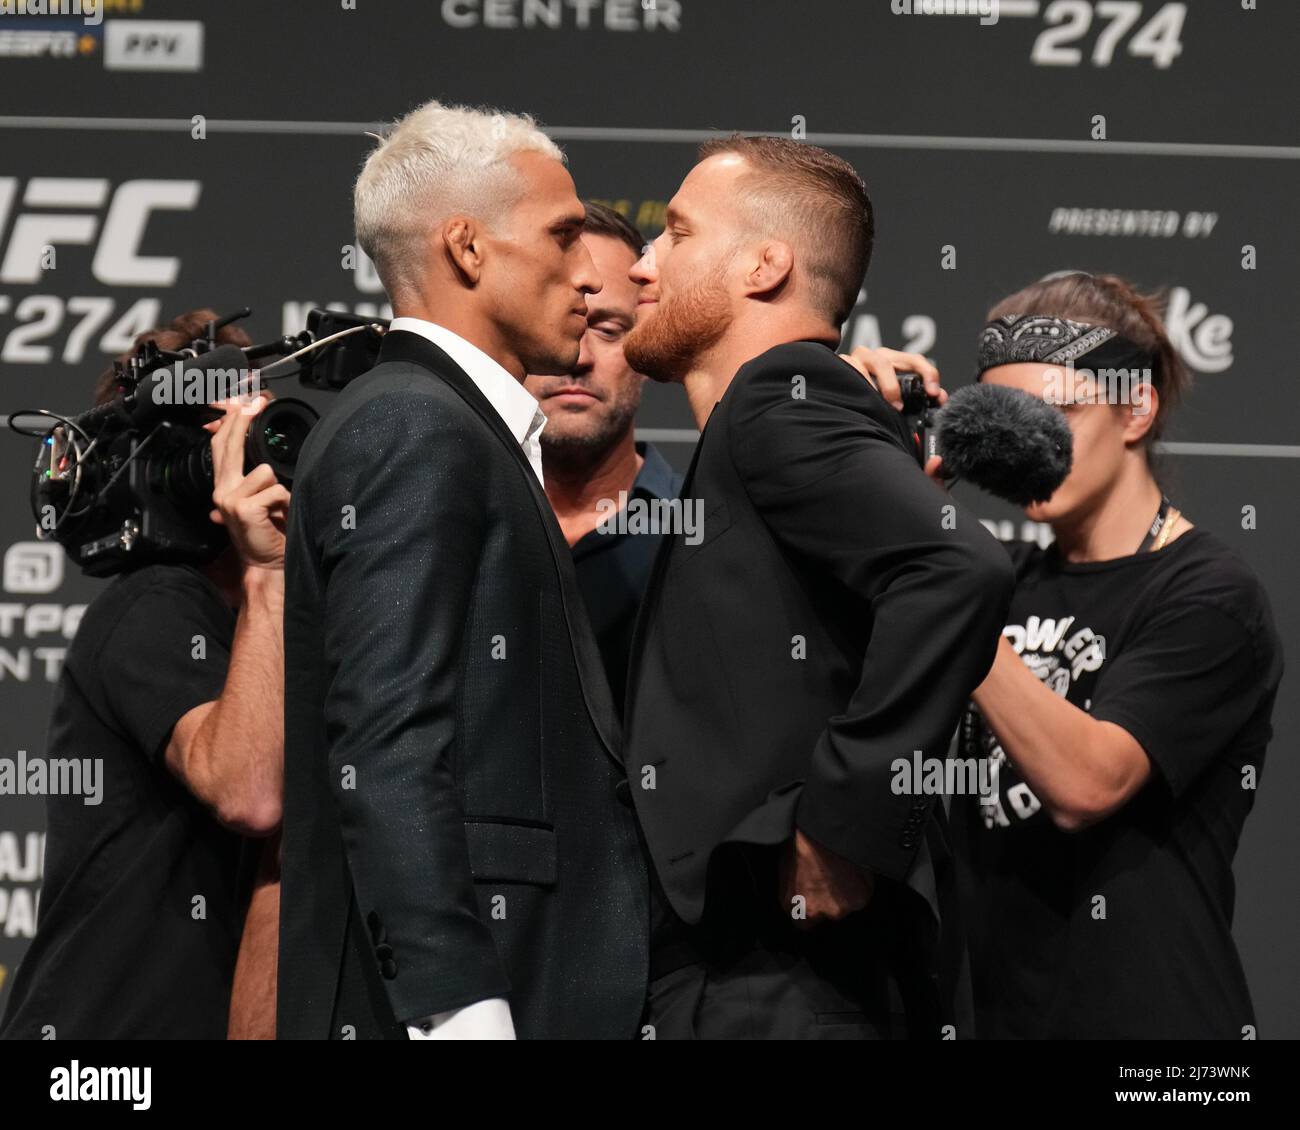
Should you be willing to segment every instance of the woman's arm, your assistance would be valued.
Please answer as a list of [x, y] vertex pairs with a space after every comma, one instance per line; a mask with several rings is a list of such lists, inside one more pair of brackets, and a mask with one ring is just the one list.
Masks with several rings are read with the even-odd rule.
[[1122, 726], [1095, 719], [1052, 691], [1027, 668], [1006, 637], [1001, 638], [991, 672], [973, 695], [974, 701], [1010, 759], [1044, 805], [1055, 824], [1064, 831], [1077, 831], [1101, 820], [1124, 805], [1148, 780], [1152, 766], [1142, 746]]

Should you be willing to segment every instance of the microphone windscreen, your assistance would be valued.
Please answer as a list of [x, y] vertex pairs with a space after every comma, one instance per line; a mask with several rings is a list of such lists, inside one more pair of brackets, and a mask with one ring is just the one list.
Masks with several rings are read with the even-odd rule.
[[233, 344], [222, 344], [200, 355], [194, 360], [186, 363], [199, 367], [208, 372], [215, 370], [244, 370], [250, 367], [242, 348]]
[[[126, 412], [137, 427], [149, 426], [167, 405], [201, 405], [236, 395], [241, 391], [249, 370], [249, 364], [242, 348], [232, 344], [224, 344], [197, 356], [185, 355], [184, 359], [161, 364], [143, 376], [129, 398]], [[220, 411], [215, 409], [207, 415], [220, 416]]]
[[945, 475], [955, 475], [1019, 507], [1048, 499], [1068, 475], [1072, 464], [1072, 434], [1064, 416], [1055, 406], [1016, 388], [978, 383], [956, 390], [937, 414], [937, 444]]

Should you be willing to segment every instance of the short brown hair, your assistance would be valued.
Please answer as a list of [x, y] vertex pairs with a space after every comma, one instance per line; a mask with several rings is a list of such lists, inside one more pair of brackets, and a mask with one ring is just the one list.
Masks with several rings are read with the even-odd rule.
[[[154, 328], [137, 335], [130, 350], [116, 359], [125, 364], [145, 342], [153, 342], [161, 350], [175, 352], [187, 347], [194, 339], [205, 337], [208, 323], [219, 319], [220, 315], [211, 309], [203, 308], [180, 314], [167, 326]], [[119, 390], [115, 369], [111, 366], [97, 377], [95, 392], [95, 404], [100, 405], [112, 398]], [[254, 343], [241, 326], [230, 323], [217, 330], [216, 338], [217, 344], [231, 344], [246, 348]]]
[[760, 228], [767, 234], [792, 238], [799, 243], [814, 305], [838, 327], [854, 308], [870, 260], [874, 237], [874, 213], [864, 181], [847, 161], [817, 146], [783, 137], [734, 135], [705, 142], [698, 153], [700, 161], [725, 152], [742, 156], [753, 169], [742, 181]]
[[630, 248], [639, 260], [645, 251], [646, 240], [640, 231], [624, 216], [613, 208], [593, 200], [588, 200], [583, 202], [587, 214], [583, 234], [607, 237], [620, 241]]
[[1111, 328], [1157, 358], [1152, 374], [1152, 384], [1159, 397], [1157, 414], [1144, 440], [1149, 455], [1151, 446], [1163, 433], [1168, 416], [1190, 387], [1190, 375], [1172, 343], [1162, 320], [1166, 299], [1162, 293], [1143, 294], [1128, 280], [1113, 274], [1090, 274], [1080, 271], [1045, 278], [998, 302], [989, 312], [988, 321], [1010, 315], [1041, 314]]

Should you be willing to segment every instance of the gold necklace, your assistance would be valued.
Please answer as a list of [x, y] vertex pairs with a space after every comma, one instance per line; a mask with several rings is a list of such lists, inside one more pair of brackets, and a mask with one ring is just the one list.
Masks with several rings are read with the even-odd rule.
[[1153, 547], [1153, 551], [1157, 551], [1163, 548], [1181, 516], [1181, 512], [1176, 509], [1172, 509], [1161, 529], [1160, 533]]

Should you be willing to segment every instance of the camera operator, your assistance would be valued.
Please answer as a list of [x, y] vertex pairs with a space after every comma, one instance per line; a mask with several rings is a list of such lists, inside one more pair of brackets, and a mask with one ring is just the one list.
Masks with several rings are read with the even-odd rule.
[[[1187, 378], [1153, 303], [1116, 276], [1074, 274], [1032, 286], [996, 305], [989, 321], [1003, 328], [1013, 315], [1050, 317], [1065, 338], [1080, 324], [1112, 329], [1135, 357], [1118, 363], [1151, 372], [1145, 405], [1081, 398], [1064, 409], [1073, 434], [1074, 467], [1049, 501], [1027, 508], [1027, 517], [1051, 523], [1057, 541], [1047, 550], [1026, 546], [1016, 559], [1017, 589], [994, 669], [973, 696], [977, 710], [962, 733], [971, 749], [995, 766], [993, 794], [959, 807], [973, 882], [972, 970], [981, 1038], [1240, 1039], [1255, 1017], [1231, 930], [1233, 899], [1232, 861], [1271, 734], [1270, 717], [1283, 662], [1266, 595], [1248, 566], [1214, 535], [1194, 525], [1161, 491], [1149, 455]], [[983, 380], [1044, 394], [1043, 363], [1010, 346], [1005, 331], [986, 332], [979, 361]], [[1030, 637], [1031, 618], [1058, 626], [1049, 638]], [[1075, 359], [1076, 366], [1098, 367], [1093, 351]]]
[[[284, 525], [289, 494], [265, 464], [244, 475], [244, 445], [250, 422], [267, 401], [248, 404], [224, 402], [225, 417], [210, 424], [214, 487], [211, 519], [228, 530], [230, 544], [208, 564], [149, 564], [124, 572], [91, 602], [65, 660], [47, 742], [49, 757], [102, 759], [103, 802], [89, 806], [80, 795], [47, 797], [46, 869], [36, 936], [16, 975], [0, 1033], [4, 1038], [225, 1038], [232, 982], [253, 872], [263, 846], [244, 837], [267, 837], [279, 828], [282, 795], [283, 685], [282, 637]], [[172, 351], [190, 344], [214, 314], [197, 310], [137, 339]], [[226, 326], [217, 341], [247, 346], [243, 332]], [[101, 404], [117, 391], [107, 373], [97, 389]]]
[[[1189, 380], [1154, 301], [1117, 276], [1073, 272], [1034, 283], [994, 306], [981, 341], [977, 381], [1023, 391], [1060, 406], [1071, 431], [1074, 465], [1054, 494], [1025, 508], [1026, 517], [1052, 525], [1054, 544], [1010, 543], [1017, 584], [997, 656], [960, 728], [959, 757], [984, 761], [980, 795], [954, 798], [952, 817], [963, 871], [978, 1037], [998, 1039], [1240, 1039], [1255, 1026], [1250, 994], [1231, 931], [1234, 897], [1232, 862], [1262, 769], [1284, 659], [1266, 593], [1249, 567], [1215, 535], [1191, 521], [1163, 492], [1152, 451]], [[873, 367], [883, 394], [894, 397], [896, 382]]]

